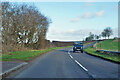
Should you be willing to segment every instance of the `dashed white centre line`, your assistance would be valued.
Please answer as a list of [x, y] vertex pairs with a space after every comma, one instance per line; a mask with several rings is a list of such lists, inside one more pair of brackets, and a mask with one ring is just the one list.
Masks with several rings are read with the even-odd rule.
[[69, 56], [73, 59], [73, 58], [70, 54]]
[[69, 51], [68, 54], [70, 55]]
[[75, 62], [82, 68], [86, 71], [88, 72], [88, 70], [81, 64], [76, 60], [75, 60], [71, 54], [70, 55], [70, 51], [69, 49], [68, 53], [70, 57], [70, 58], [74, 59]]
[[75, 62], [86, 71], [88, 71], [85, 67], [80, 64], [76, 59]]

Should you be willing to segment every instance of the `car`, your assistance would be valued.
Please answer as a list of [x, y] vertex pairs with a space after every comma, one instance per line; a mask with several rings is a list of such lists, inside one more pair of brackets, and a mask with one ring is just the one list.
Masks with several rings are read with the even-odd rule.
[[80, 41], [75, 41], [77, 42], [74, 42], [73, 52], [77, 51], [81, 51], [82, 54], [83, 52], [83, 45], [82, 41], [78, 42]]

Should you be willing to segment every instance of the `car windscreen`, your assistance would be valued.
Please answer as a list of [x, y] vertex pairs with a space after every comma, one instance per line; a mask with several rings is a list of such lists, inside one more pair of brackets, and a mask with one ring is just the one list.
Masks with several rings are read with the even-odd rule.
[[74, 45], [75, 46], [79, 46], [77, 47], [82, 46], [83, 46], [83, 44], [79, 42], [75, 42]]

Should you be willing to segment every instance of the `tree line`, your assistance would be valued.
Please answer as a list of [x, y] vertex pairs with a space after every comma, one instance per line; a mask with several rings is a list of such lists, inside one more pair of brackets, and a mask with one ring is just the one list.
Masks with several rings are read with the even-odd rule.
[[89, 41], [96, 40], [100, 39], [102, 37], [106, 39], [107, 36], [109, 40], [109, 38], [112, 34], [113, 36], [113, 29], [112, 31], [111, 27], [107, 27], [101, 32], [102, 33], [98, 35], [91, 33], [93, 32], [90, 32], [88, 37], [85, 38], [85, 41]]
[[51, 22], [51, 20], [47, 17], [42, 14], [41, 13], [38, 9], [34, 6], [23, 4], [15, 5], [17, 4], [7, 2], [3, 2], [2, 5], [2, 25], [1, 29], [2, 33], [2, 51], [4, 52], [20, 50], [25, 49], [31, 48], [34, 49], [41, 49], [45, 48], [45, 39], [46, 35], [49, 25]]

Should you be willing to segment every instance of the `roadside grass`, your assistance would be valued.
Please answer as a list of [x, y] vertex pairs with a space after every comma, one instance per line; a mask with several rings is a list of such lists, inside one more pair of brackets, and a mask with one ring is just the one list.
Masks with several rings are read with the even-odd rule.
[[[97, 48], [100, 49], [113, 51], [118, 51], [118, 42], [115, 42], [114, 39], [108, 39], [110, 40], [105, 40], [97, 44]], [[100, 46], [101, 44], [101, 48]]]
[[[5, 61], [28, 61], [40, 55], [48, 52], [54, 50], [63, 48], [74, 47], [72, 46], [67, 46], [63, 47], [60, 47], [50, 48], [42, 50], [36, 50], [22, 51], [18, 51], [6, 53], [3, 53], [1, 57], [0, 55], [0, 60]], [[90, 42], [85, 44], [83, 45], [87, 45], [92, 43], [94, 42]]]
[[116, 55], [112, 53], [108, 53], [96, 52], [96, 50], [91, 46], [88, 47], [83, 50], [89, 54], [96, 55], [94, 56], [99, 56], [103, 58], [111, 60], [116, 62], [120, 62], [120, 56]]
[[35, 57], [50, 51], [63, 48], [71, 47], [73, 46], [68, 46], [64, 47], [60, 47], [50, 48], [43, 50], [36, 50], [22, 51], [18, 51], [6, 53], [2, 54], [2, 56], [0, 56], [0, 60], [5, 61], [16, 61], [16, 60], [20, 61], [18, 60], [23, 61], [28, 61], [34, 58], [35, 58]]

